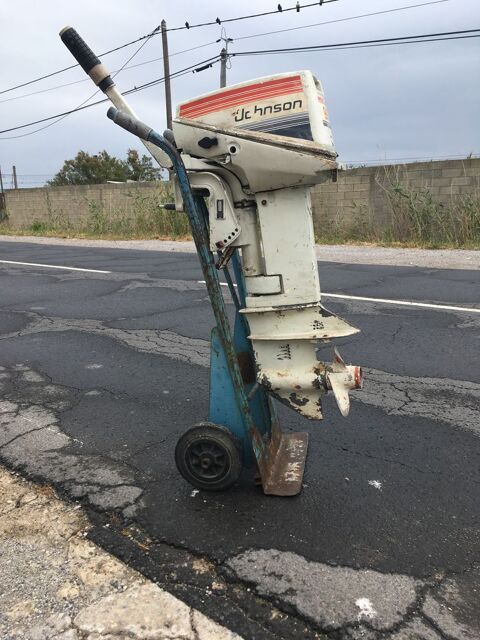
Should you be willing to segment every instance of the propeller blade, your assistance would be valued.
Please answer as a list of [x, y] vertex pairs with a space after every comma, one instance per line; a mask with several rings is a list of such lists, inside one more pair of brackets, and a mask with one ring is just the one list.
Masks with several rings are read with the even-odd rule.
[[345, 417], [349, 414], [350, 407], [349, 388], [345, 383], [345, 378], [344, 373], [328, 373], [327, 377], [329, 385], [333, 393], [339, 409], [342, 415]]
[[336, 347], [334, 349], [334, 358], [332, 362], [332, 371], [335, 372], [343, 372], [346, 370], [346, 366], [344, 361]]
[[363, 383], [363, 378], [361, 368], [357, 366], [347, 365], [336, 348], [334, 350], [334, 358], [331, 365], [331, 371], [327, 372], [326, 376], [327, 380], [327, 384], [333, 393], [340, 411], [345, 418], [348, 415], [350, 407], [349, 391], [353, 389], [358, 389], [362, 387]]

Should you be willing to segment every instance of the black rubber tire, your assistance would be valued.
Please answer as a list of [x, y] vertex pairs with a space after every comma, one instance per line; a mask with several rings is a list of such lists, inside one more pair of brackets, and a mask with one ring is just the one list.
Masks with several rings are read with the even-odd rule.
[[178, 440], [175, 451], [175, 460], [178, 471], [195, 488], [212, 491], [220, 491], [225, 490], [232, 486], [238, 479], [242, 470], [242, 459], [241, 450], [235, 436], [225, 427], [211, 423], [201, 423], [191, 428]]

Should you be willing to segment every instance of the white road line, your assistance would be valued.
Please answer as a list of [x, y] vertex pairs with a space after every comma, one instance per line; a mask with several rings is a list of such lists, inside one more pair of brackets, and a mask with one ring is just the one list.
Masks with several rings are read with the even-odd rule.
[[401, 306], [410, 306], [424, 308], [429, 308], [437, 310], [443, 310], [458, 311], [474, 313], [480, 313], [480, 308], [474, 308], [450, 305], [417, 302], [413, 301], [397, 300], [378, 298], [356, 296], [339, 294], [325, 293], [322, 292], [322, 296], [332, 298], [347, 299], [370, 302], [376, 302], [385, 304], [389, 304]]
[[[328, 293], [322, 292], [322, 297], [362, 301], [396, 305], [401, 306], [410, 306], [424, 308], [429, 308], [437, 310], [442, 310], [457, 311], [473, 313], [480, 313], [480, 308], [474, 308], [458, 306], [427, 303], [417, 302], [413, 301], [397, 300], [378, 298], [355, 296], [349, 295]], [[228, 284], [221, 282], [221, 286], [228, 286]], [[198, 281], [198, 283], [206, 284], [206, 281]]]
[[106, 274], [112, 273], [111, 271], [90, 269], [84, 268], [79, 268], [67, 266], [63, 266], [43, 264], [35, 263], [23, 262], [4, 260], [0, 260], [0, 264], [1, 263], [16, 265], [32, 266], [36, 267], [58, 269], [74, 271], [87, 272]]

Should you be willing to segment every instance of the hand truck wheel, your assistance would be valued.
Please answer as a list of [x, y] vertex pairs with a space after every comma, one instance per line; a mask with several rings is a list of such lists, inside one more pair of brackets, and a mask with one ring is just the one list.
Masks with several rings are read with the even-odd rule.
[[175, 451], [175, 460], [177, 468], [181, 474], [191, 485], [201, 490], [220, 491], [229, 488], [238, 480], [242, 469], [242, 457], [240, 448], [234, 435], [225, 427], [211, 423], [200, 423], [190, 429], [178, 440]]

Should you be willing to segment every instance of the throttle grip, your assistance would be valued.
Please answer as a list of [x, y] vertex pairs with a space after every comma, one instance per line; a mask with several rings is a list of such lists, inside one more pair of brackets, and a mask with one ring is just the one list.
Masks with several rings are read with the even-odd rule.
[[93, 52], [74, 28], [67, 26], [60, 31], [60, 36], [62, 41], [86, 73], [89, 74], [92, 68], [101, 63], [98, 57]]
[[83, 69], [92, 79], [99, 88], [104, 91], [114, 84], [107, 69], [74, 28], [66, 25], [60, 32], [61, 39], [65, 45]]

